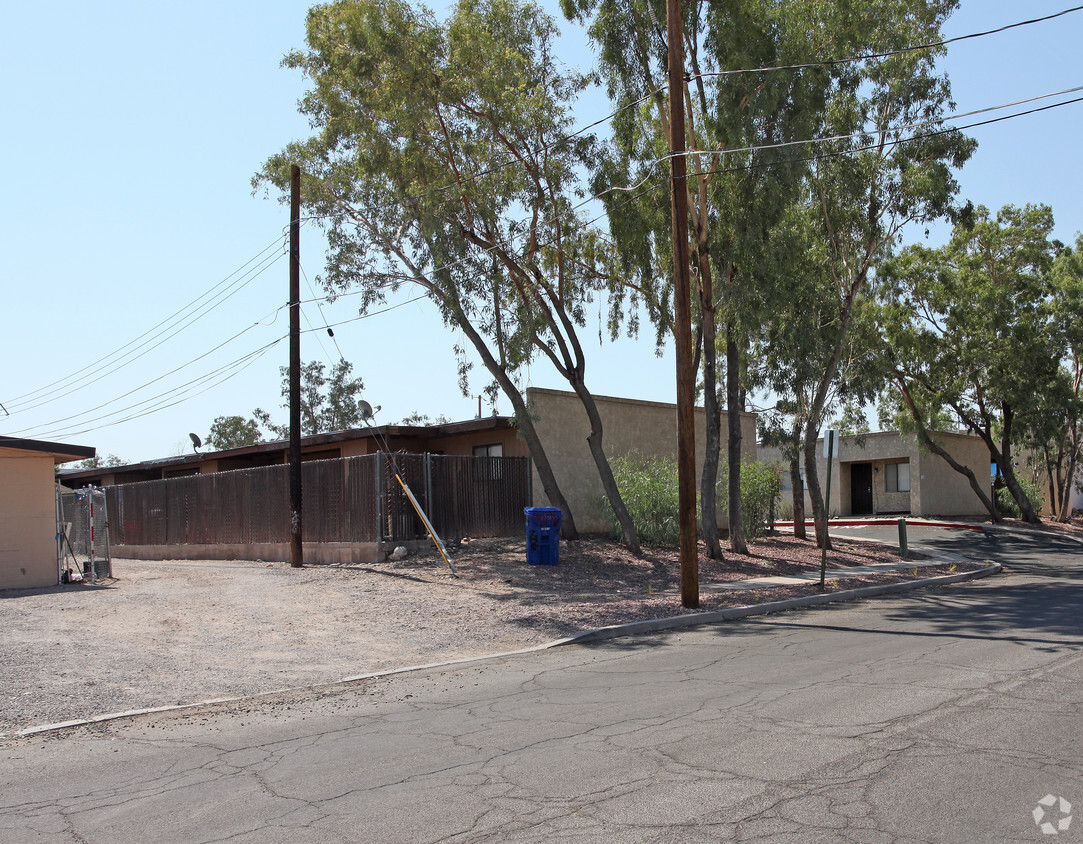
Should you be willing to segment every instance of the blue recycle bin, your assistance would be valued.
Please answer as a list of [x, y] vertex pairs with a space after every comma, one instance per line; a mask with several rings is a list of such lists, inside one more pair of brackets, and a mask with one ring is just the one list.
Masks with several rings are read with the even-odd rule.
[[543, 507], [524, 508], [526, 523], [527, 562], [531, 565], [557, 565], [559, 561], [559, 541], [562, 513], [559, 508]]

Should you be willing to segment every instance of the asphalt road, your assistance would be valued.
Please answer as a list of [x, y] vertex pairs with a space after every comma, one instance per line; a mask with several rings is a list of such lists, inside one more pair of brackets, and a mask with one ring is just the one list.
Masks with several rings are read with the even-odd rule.
[[1004, 563], [1011, 573], [945, 589], [432, 670], [325, 692], [177, 714], [139, 717], [0, 745], [0, 841], [117, 842], [717, 842], [1083, 842], [1083, 807], [1083, 546], [1071, 542], [1008, 536], [914, 530], [910, 544]]

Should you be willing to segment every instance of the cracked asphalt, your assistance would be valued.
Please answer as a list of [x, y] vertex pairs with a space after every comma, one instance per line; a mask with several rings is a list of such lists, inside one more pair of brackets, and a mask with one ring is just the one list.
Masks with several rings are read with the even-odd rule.
[[937, 590], [427, 670], [340, 687], [120, 720], [0, 743], [0, 841], [23, 842], [811, 842], [974, 842], [1083, 841], [1083, 817], [1055, 836], [1043, 834], [1032, 814], [1045, 795], [1061, 796], [1083, 814], [1083, 545], [1055, 538], [931, 530], [911, 532], [911, 544], [1006, 564], [1003, 575]]

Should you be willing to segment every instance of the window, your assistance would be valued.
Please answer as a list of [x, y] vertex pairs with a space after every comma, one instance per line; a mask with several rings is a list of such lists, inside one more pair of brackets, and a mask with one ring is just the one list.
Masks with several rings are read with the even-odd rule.
[[910, 491], [910, 468], [909, 463], [894, 463], [885, 465], [885, 488], [886, 492], [906, 492]]
[[503, 448], [501, 443], [474, 446], [472, 450], [474, 459], [473, 464], [473, 480], [480, 481], [499, 480], [502, 476], [502, 465], [500, 460], [478, 459], [479, 458], [501, 458], [503, 454]]
[[[791, 475], [788, 468], [783, 468], [780, 474], [780, 491], [788, 491], [792, 492], [792, 484]], [[804, 490], [808, 489], [807, 481], [805, 477], [805, 469], [801, 465], [799, 472]]]

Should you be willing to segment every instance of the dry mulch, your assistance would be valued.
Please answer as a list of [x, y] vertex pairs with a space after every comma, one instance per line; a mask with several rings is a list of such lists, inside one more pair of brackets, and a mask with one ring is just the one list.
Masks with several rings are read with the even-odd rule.
[[[558, 566], [525, 566], [522, 539], [481, 539], [463, 544], [450, 558], [460, 573], [452, 588], [474, 590], [489, 599], [518, 605], [517, 623], [545, 629], [559, 636], [597, 627], [780, 600], [819, 592], [819, 583], [750, 588], [746, 590], [711, 590], [712, 585], [767, 577], [819, 573], [822, 553], [813, 541], [786, 536], [772, 536], [749, 542], [749, 555], [738, 555], [723, 549], [723, 560], [708, 559], [701, 544], [699, 558], [700, 607], [693, 609], [681, 607], [679, 550], [671, 548], [648, 548], [638, 557], [610, 538], [592, 537], [560, 542]], [[903, 561], [897, 550], [888, 545], [834, 538], [826, 567], [835, 569]], [[826, 591], [838, 591], [887, 582], [918, 579], [954, 571], [976, 571], [982, 564], [961, 563], [951, 566], [922, 566], [901, 571], [849, 576], [828, 582]], [[430, 579], [435, 565], [448, 571], [435, 551], [378, 566], [383, 573]], [[925, 554], [910, 553], [905, 561], [925, 561]]]

